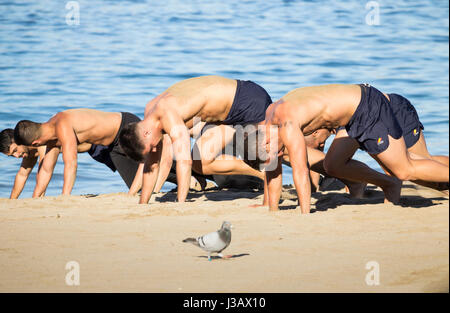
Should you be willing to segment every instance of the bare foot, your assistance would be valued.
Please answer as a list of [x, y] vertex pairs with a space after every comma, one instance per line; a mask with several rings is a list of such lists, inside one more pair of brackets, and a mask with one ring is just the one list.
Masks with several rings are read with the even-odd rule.
[[364, 198], [364, 194], [367, 184], [368, 183], [352, 182], [348, 182], [346, 188], [347, 192], [350, 194], [351, 198], [362, 199]]
[[381, 187], [385, 195], [385, 198], [384, 202], [387, 203], [391, 202], [392, 203], [396, 205], [399, 204], [402, 185], [402, 181], [394, 177], [392, 177], [392, 183], [387, 186]]
[[197, 191], [204, 191], [207, 184], [207, 180], [202, 177], [194, 177], [192, 176], [191, 178], [190, 189]]
[[197, 180], [200, 185], [201, 190], [204, 191], [206, 188], [207, 184], [207, 180], [203, 177], [196, 177]]

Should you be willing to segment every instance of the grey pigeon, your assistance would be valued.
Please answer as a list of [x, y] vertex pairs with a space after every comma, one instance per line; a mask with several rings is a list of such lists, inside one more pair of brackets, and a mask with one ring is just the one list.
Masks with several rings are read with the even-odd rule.
[[223, 256], [221, 253], [224, 249], [228, 247], [231, 241], [231, 230], [232, 226], [230, 222], [224, 221], [220, 229], [217, 231], [206, 234], [197, 238], [186, 238], [182, 242], [191, 243], [199, 247], [208, 253], [208, 260], [211, 261], [211, 253], [218, 253], [218, 256], [222, 258]]

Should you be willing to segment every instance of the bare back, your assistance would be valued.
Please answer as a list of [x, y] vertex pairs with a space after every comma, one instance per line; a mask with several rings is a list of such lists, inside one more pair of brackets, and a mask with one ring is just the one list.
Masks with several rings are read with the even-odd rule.
[[145, 118], [154, 112], [157, 104], [164, 98], [165, 102], [159, 114], [164, 114], [164, 109], [175, 109], [185, 123], [188, 128], [192, 127], [194, 117], [199, 117], [204, 122], [214, 122], [223, 121], [227, 116], [233, 103], [236, 91], [238, 81], [218, 76], [202, 76], [181, 81], [168, 88], [165, 92], [148, 103], [145, 112]]
[[71, 109], [59, 113], [52, 118], [49, 122], [57, 124], [60, 123], [69, 123], [74, 131], [78, 144], [85, 143], [104, 145], [106, 146], [111, 144], [116, 136], [121, 124], [121, 113], [117, 112], [106, 112], [90, 109]]
[[361, 98], [361, 90], [359, 85], [355, 85], [333, 84], [334, 85], [327, 85], [298, 88], [293, 90], [274, 103], [268, 108], [266, 118], [273, 124], [281, 126], [285, 122], [290, 121], [298, 124], [305, 136], [317, 130], [323, 128], [335, 128], [339, 126], [343, 126], [347, 124], [358, 106]]

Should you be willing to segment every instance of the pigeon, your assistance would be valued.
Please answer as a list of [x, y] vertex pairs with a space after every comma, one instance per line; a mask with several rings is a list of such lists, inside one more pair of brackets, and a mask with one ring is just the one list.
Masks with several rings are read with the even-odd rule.
[[232, 226], [230, 222], [224, 221], [221, 227], [218, 231], [209, 233], [204, 235], [197, 238], [187, 238], [182, 241], [186, 243], [191, 243], [199, 247], [208, 253], [208, 260], [211, 261], [211, 253], [218, 253], [218, 256], [222, 258], [225, 257], [221, 253], [224, 249], [228, 247], [231, 241], [231, 230]]

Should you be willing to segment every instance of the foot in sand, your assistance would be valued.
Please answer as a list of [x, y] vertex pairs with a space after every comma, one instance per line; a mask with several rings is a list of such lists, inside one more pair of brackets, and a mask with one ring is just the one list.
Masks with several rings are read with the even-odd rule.
[[380, 186], [383, 191], [385, 195], [385, 198], [384, 203], [392, 203], [396, 205], [399, 204], [402, 185], [402, 181], [394, 177], [390, 177], [392, 178], [392, 182], [389, 184], [385, 186]]
[[352, 182], [348, 182], [346, 186], [346, 190], [350, 195], [351, 198], [359, 199], [363, 199], [364, 198], [364, 194], [367, 184], [368, 183]]
[[207, 182], [205, 178], [201, 177], [191, 177], [190, 189], [197, 191], [204, 191], [207, 185]]

